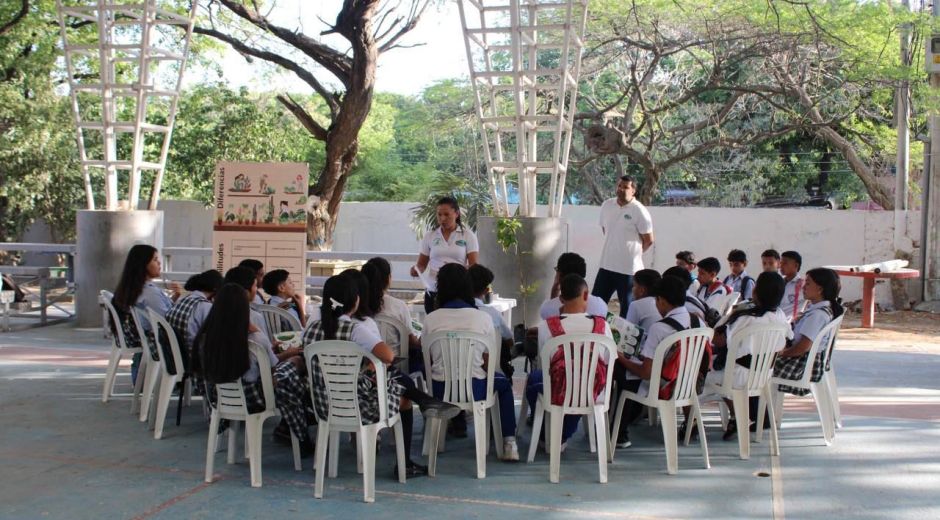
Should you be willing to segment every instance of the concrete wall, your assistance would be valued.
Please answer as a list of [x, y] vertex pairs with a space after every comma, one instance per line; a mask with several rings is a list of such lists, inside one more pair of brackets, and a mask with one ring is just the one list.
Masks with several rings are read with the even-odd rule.
[[[821, 265], [868, 263], [893, 258], [893, 213], [880, 211], [828, 211], [805, 209], [699, 208], [695, 207], [650, 207], [654, 223], [655, 245], [644, 257], [648, 267], [661, 271], [673, 265], [675, 252], [685, 249], [695, 252], [697, 257], [715, 256], [723, 261], [723, 273], [727, 269], [724, 261], [730, 248], [738, 248], [747, 251], [751, 264], [748, 272], [755, 274], [760, 272], [760, 253], [767, 248], [799, 250], [804, 259], [804, 270]], [[342, 205], [336, 232], [335, 250], [403, 252], [417, 252], [418, 239], [409, 226], [414, 203], [395, 203], [387, 202], [361, 203], [349, 202]], [[587, 258], [589, 282], [596, 273], [603, 236], [598, 225], [599, 206], [571, 206], [564, 209], [563, 216], [570, 221], [569, 248]], [[856, 279], [844, 279], [842, 297], [848, 301], [861, 299], [861, 282]], [[920, 239], [920, 214], [912, 211], [908, 217], [907, 234], [917, 244]], [[879, 283], [876, 293], [877, 303], [886, 306], [892, 304], [889, 285]], [[404, 266], [395, 265], [396, 274], [405, 275]], [[912, 291], [918, 283], [910, 282]]]

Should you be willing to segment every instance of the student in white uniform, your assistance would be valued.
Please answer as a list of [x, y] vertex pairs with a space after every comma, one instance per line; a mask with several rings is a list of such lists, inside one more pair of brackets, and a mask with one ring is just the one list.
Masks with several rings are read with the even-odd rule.
[[803, 286], [805, 282], [803, 278], [799, 274], [802, 262], [802, 257], [798, 252], [790, 250], [782, 253], [780, 264], [780, 272], [786, 283], [785, 290], [781, 306], [791, 322], [795, 320], [802, 311], [806, 301], [803, 296]]
[[741, 295], [741, 301], [751, 300], [755, 280], [746, 273], [747, 259], [746, 253], [739, 249], [734, 249], [730, 251], [727, 259], [731, 273], [725, 277], [723, 283]]
[[480, 264], [474, 264], [468, 271], [472, 286], [474, 299], [477, 309], [482, 311], [489, 315], [492, 321], [501, 346], [500, 361], [500, 369], [506, 377], [511, 378], [514, 372], [512, 364], [512, 350], [514, 339], [512, 331], [506, 322], [501, 312], [485, 303], [485, 299], [490, 292], [490, 285], [494, 279], [494, 275], [491, 270]]
[[592, 293], [608, 303], [616, 290], [620, 304], [620, 316], [625, 318], [632, 295], [633, 274], [637, 271], [644, 268], [642, 254], [652, 246], [654, 240], [652, 220], [646, 207], [635, 199], [636, 185], [634, 179], [629, 176], [623, 176], [617, 184], [617, 197], [606, 200], [601, 206], [600, 223], [605, 239], [601, 255], [599, 268], [594, 284]]
[[[238, 265], [238, 267], [244, 267], [252, 270], [256, 277], [258, 287], [262, 288], [262, 281], [265, 274], [264, 264], [260, 261], [255, 259], [243, 259]], [[259, 290], [253, 299], [252, 304], [265, 304], [265, 299]]]
[[450, 263], [456, 263], [468, 268], [477, 262], [479, 247], [477, 239], [473, 231], [463, 225], [457, 200], [447, 195], [438, 200], [437, 209], [437, 228], [425, 234], [421, 242], [418, 260], [411, 270], [411, 276], [418, 277], [420, 272], [426, 274], [431, 286], [427, 288], [425, 295], [425, 310], [428, 315], [433, 311], [436, 292], [436, 281], [438, 272], [443, 265]]
[[268, 304], [274, 306], [287, 310], [297, 318], [303, 328], [306, 324], [306, 317], [301, 303], [302, 299], [301, 294], [296, 291], [292, 282], [288, 271], [283, 269], [276, 269], [266, 273], [263, 277], [261, 287], [269, 296]]
[[711, 257], [707, 257], [698, 262], [698, 279], [700, 283], [700, 287], [696, 295], [698, 299], [704, 302], [711, 308], [716, 308], [720, 297], [731, 293], [731, 289], [717, 278], [720, 268], [720, 262], [717, 258]]
[[[726, 321], [715, 329], [715, 334], [712, 342], [715, 354], [712, 371], [707, 374], [706, 383], [722, 384], [725, 370], [730, 368], [734, 370], [733, 386], [737, 389], [747, 384], [748, 373], [751, 362], [752, 346], [749, 340], [744, 342], [738, 350], [736, 360], [727, 359], [727, 347], [733, 340], [735, 333], [751, 325], [764, 324], [780, 324], [787, 325], [787, 340], [792, 339], [793, 335], [786, 315], [779, 307], [783, 294], [785, 283], [779, 273], [767, 271], [760, 274], [757, 278], [751, 305], [747, 308], [732, 313]], [[736, 424], [733, 418], [729, 423], [722, 439], [732, 440], [737, 434]], [[750, 398], [750, 417], [753, 422], [757, 414], [758, 397]], [[774, 351], [781, 351], [786, 345], [786, 341], [782, 341], [779, 345], [775, 346]]]
[[767, 249], [761, 254], [762, 272], [772, 272], [779, 273], [780, 269], [781, 259], [780, 253], [774, 249]]
[[633, 300], [628, 310], [626, 320], [635, 325], [645, 332], [649, 330], [653, 323], [660, 320], [661, 316], [657, 308], [654, 290], [661, 278], [660, 274], [656, 271], [651, 269], [644, 269], [637, 272], [634, 277], [633, 294]]
[[[586, 279], [586, 262], [579, 254], [571, 252], [567, 252], [560, 255], [557, 261], [555, 269], [555, 275], [549, 298], [541, 305], [539, 313], [542, 320], [546, 320], [550, 317], [559, 315], [562, 304], [560, 296], [560, 280], [571, 273]], [[608, 310], [607, 302], [595, 295], [590, 295], [587, 304], [587, 314], [606, 318]]]
[[375, 257], [368, 260], [362, 268], [362, 272], [368, 280], [372, 303], [376, 316], [386, 316], [394, 319], [404, 324], [409, 333], [408, 337], [400, 338], [396, 333], [391, 336], [387, 342], [395, 353], [396, 357], [409, 357], [409, 372], [423, 371], [423, 362], [420, 351], [420, 343], [415, 335], [411, 333], [411, 316], [407, 304], [401, 300], [390, 295], [389, 291], [391, 282], [391, 267], [388, 261], [381, 257]]
[[686, 270], [690, 275], [692, 282], [688, 292], [693, 295], [697, 292], [699, 285], [697, 278], [697, 264], [694, 253], [690, 251], [681, 251], [676, 254], [676, 266], [680, 267]]

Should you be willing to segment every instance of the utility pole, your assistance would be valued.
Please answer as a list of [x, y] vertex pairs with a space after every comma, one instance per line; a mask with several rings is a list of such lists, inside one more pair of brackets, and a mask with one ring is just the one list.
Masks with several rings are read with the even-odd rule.
[[[930, 144], [930, 167], [924, 181], [924, 196], [922, 210], [924, 214], [924, 223], [922, 248], [923, 254], [923, 275], [924, 303], [917, 308], [934, 312], [940, 312], [940, 114], [933, 110], [929, 118]], [[932, 34], [928, 41], [927, 55], [932, 57], [935, 62], [928, 64], [930, 87], [935, 92], [940, 92], [940, 72], [935, 65], [940, 54], [940, 34]], [[932, 17], [935, 22], [940, 17], [940, 0], [934, 0], [932, 7]]]
[[[894, 219], [894, 252], [910, 249], [910, 245], [906, 239], [907, 229], [908, 191], [910, 155], [909, 115], [910, 111], [909, 105], [910, 87], [909, 82], [906, 78], [900, 81], [896, 93], [896, 103], [895, 108], [897, 131], [896, 179]], [[912, 28], [910, 22], [905, 22], [900, 29], [900, 57], [903, 70], [907, 70], [911, 63], [910, 56], [911, 34]], [[907, 15], [910, 11], [910, 0], [904, 0], [903, 5]]]

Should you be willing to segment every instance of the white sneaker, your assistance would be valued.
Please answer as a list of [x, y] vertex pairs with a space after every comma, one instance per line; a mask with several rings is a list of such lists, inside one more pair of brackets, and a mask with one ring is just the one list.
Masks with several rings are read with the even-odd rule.
[[503, 455], [502, 460], [509, 462], [516, 462], [520, 460], [519, 452], [517, 442], [514, 440], [505, 440], [503, 447]]

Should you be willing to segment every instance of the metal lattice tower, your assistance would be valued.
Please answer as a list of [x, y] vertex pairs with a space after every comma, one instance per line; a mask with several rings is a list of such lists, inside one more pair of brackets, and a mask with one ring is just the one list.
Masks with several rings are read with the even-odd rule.
[[537, 179], [539, 175], [550, 175], [548, 217], [560, 217], [569, 156], [587, 12], [588, 0], [459, 0], [458, 3], [479, 122], [483, 139], [490, 184], [496, 215], [508, 215], [507, 177], [517, 177], [519, 197], [519, 216], [535, 216]]
[[138, 207], [142, 171], [149, 170], [155, 172], [149, 207], [155, 209], [159, 197], [191, 36], [197, 1], [193, 0], [189, 13], [180, 13], [156, 0], [139, 0], [123, 3], [117, 0], [56, 0], [70, 90], [71, 103], [76, 125], [79, 151], [88, 209], [95, 209], [91, 169], [103, 169], [106, 209], [118, 210], [118, 172], [127, 172], [128, 210]]

